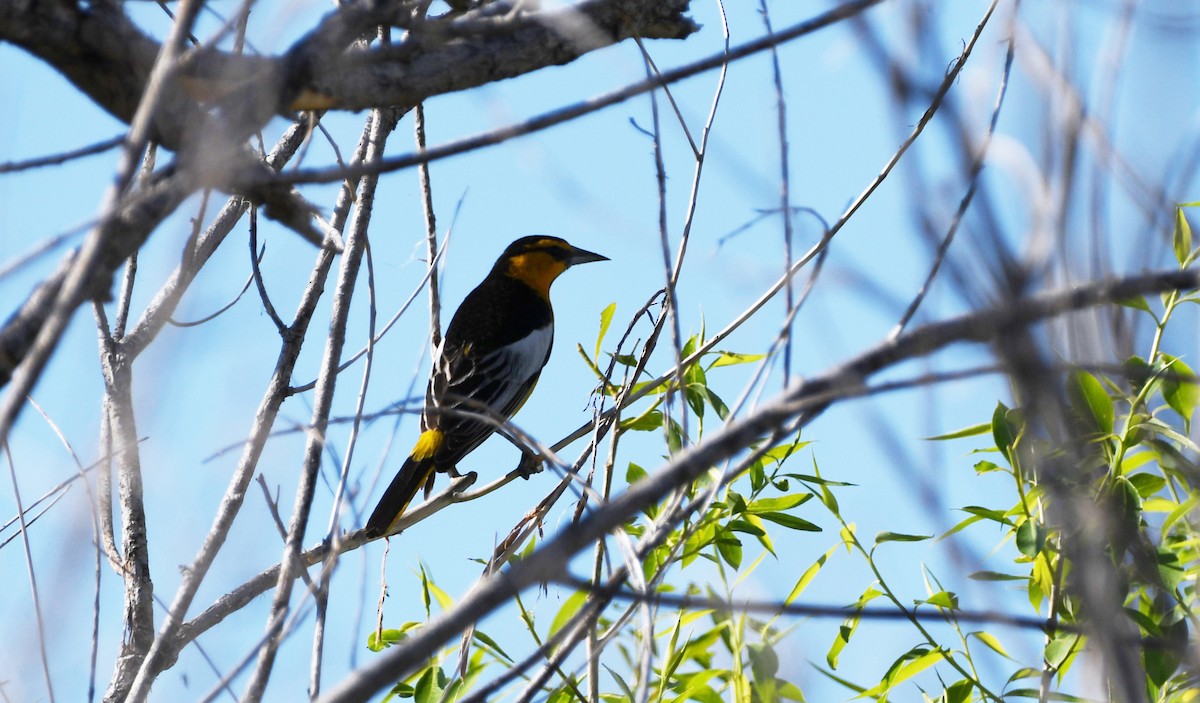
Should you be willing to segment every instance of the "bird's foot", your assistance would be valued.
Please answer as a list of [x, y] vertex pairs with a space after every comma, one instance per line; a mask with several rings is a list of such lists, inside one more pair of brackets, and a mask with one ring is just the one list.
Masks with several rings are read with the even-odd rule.
[[451, 493], [455, 495], [462, 493], [472, 486], [476, 481], [478, 476], [476, 472], [471, 471], [464, 474], [459, 474], [455, 472], [448, 490]]
[[516, 469], [517, 473], [524, 479], [529, 479], [533, 474], [540, 473], [543, 469], [543, 461], [540, 456], [531, 452], [523, 451], [521, 460]]

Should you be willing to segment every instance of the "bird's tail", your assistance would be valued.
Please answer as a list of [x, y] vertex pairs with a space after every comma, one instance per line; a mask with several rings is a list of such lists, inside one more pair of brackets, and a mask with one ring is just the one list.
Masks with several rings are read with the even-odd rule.
[[439, 430], [428, 430], [421, 435], [413, 451], [393, 479], [369, 518], [364, 528], [367, 535], [371, 537], [379, 537], [389, 534], [395, 524], [403, 515], [407, 507], [418, 491], [430, 478], [435, 468], [434, 455], [441, 444], [443, 437]]

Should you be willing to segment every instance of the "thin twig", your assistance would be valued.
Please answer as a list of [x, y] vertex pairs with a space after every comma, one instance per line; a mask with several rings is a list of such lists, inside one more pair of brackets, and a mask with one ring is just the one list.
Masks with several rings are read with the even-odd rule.
[[[793, 228], [792, 211], [790, 196], [790, 155], [787, 134], [787, 104], [784, 92], [782, 73], [777, 46], [771, 46], [770, 53], [774, 88], [775, 92], [776, 122], [779, 153], [780, 183], [780, 211], [783, 223], [784, 271], [790, 270], [793, 256], [792, 249]], [[783, 373], [782, 383], [785, 387], [791, 377], [792, 344], [791, 321], [794, 317], [792, 311], [794, 307], [794, 291], [790, 279], [785, 291], [785, 318], [789, 320], [784, 326]], [[759, 0], [759, 9], [767, 34], [773, 33], [769, 9], [766, 0]]]
[[37, 639], [43, 676], [49, 701], [54, 703], [55, 697], [46, 646], [47, 632], [42, 611], [40, 592], [37, 583], [31, 548], [18, 481], [10, 446], [6, 443], [0, 445], [4, 452], [8, 465], [14, 500], [17, 509], [26, 567], [26, 572], [31, 593], [38, 633]]
[[[88, 497], [89, 513], [92, 519], [93, 543], [95, 557], [94, 570], [94, 589], [93, 593], [91, 650], [89, 663], [88, 696], [89, 702], [95, 700], [99, 643], [100, 611], [101, 599], [100, 595], [103, 557], [100, 526], [96, 499], [86, 476], [88, 469], [83, 464], [77, 453], [59, 426], [32, 397], [27, 401], [43, 418], [71, 457], [77, 472], [72, 478], [81, 480]], [[45, 495], [28, 507], [30, 511], [47, 497]], [[64, 488], [70, 483], [65, 481], [59, 485]], [[0, 549], [8, 542], [0, 543]]]
[[[262, 257], [265, 252], [265, 243], [256, 256], [258, 231], [257, 222], [257, 208], [249, 207], [249, 231], [248, 244], [251, 260], [251, 274], [250, 279], [256, 287], [264, 309], [280, 334], [285, 334], [287, 326], [280, 317], [271, 301], [264, 282], [260, 266]], [[242, 297], [240, 293], [230, 306]], [[216, 314], [223, 312], [224, 308]], [[243, 294], [247, 288], [243, 288]]]
[[[1000, 84], [988, 128], [980, 145], [974, 156], [970, 170], [967, 175], [969, 184], [966, 192], [962, 198], [948, 231], [936, 251], [933, 263], [920, 289], [889, 335], [893, 338], [901, 334], [914, 315], [926, 296], [953, 242], [957, 231], [975, 195], [986, 157], [997, 126], [1001, 108], [1003, 106], [1015, 53], [1015, 38], [1010, 34], [1008, 41], [1008, 47]], [[978, 39], [998, 4], [998, 0], [993, 0], [989, 6], [970, 41], [968, 50]]]
[[[429, 271], [427, 276], [430, 312], [430, 347], [436, 351], [441, 345], [440, 298], [438, 277], [436, 273], [438, 254], [436, 214], [434, 210], [431, 182], [428, 163], [424, 162], [418, 166], [418, 178], [422, 196], [422, 207], [426, 228], [426, 253]], [[418, 104], [414, 110], [414, 131], [418, 154], [426, 150], [426, 134], [423, 104]]]
[[[166, 322], [175, 327], [184, 328], [200, 326], [215, 319], [236, 305], [257, 279], [255, 273], [252, 272], [237, 295], [228, 303], [222, 306], [212, 313], [192, 321], [178, 321], [169, 316]], [[257, 257], [252, 257], [253, 261], [252, 266], [257, 271], [257, 265], [260, 264], [265, 253], [265, 244], [259, 248]], [[274, 315], [273, 307], [268, 315]], [[264, 303], [269, 304], [264, 296]], [[251, 241], [253, 247], [253, 237]]]
[[42, 157], [38, 157], [22, 161], [13, 161], [0, 163], [0, 174], [10, 173], [61, 164], [71, 160], [102, 153], [121, 145], [125, 139], [125, 134], [120, 134], [105, 140], [73, 150]]

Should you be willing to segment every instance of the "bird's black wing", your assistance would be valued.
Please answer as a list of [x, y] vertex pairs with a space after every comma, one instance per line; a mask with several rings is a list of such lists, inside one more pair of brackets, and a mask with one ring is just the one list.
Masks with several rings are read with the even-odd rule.
[[553, 332], [551, 325], [533, 330], [525, 337], [512, 343], [481, 354], [475, 345], [459, 345], [445, 344], [433, 373], [427, 395], [426, 425], [444, 431], [445, 441], [435, 460], [439, 468], [449, 468], [478, 446], [496, 429], [498, 424], [514, 415], [529, 397], [550, 354]]

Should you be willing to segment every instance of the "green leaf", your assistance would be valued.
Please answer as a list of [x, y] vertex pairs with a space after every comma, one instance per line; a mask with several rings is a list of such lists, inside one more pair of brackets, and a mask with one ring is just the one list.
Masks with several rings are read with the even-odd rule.
[[1159, 466], [1167, 471], [1187, 477], [1195, 475], [1198, 467], [1170, 443], [1159, 439], [1151, 439], [1146, 443], [1153, 448], [1158, 457]]
[[[813, 443], [798, 438], [791, 442], [782, 443], [771, 448], [765, 452], [763, 456], [779, 465], [789, 458], [801, 449]], [[820, 480], [815, 477], [809, 477], [801, 480]], [[835, 485], [843, 485], [835, 483]]]
[[1162, 528], [1164, 532], [1170, 529], [1171, 526], [1183, 516], [1192, 514], [1192, 510], [1200, 503], [1200, 493], [1192, 495], [1188, 500], [1182, 502], [1176, 508], [1172, 510], [1164, 520]]
[[704, 417], [705, 400], [707, 399], [706, 386], [698, 382], [690, 382], [684, 385], [684, 398], [695, 415], [700, 418]]
[[1078, 413], [1090, 421], [1100, 433], [1107, 435], [1112, 433], [1114, 414], [1113, 401], [1097, 378], [1088, 372], [1077, 370], [1068, 375], [1068, 394]]
[[1167, 354], [1161, 354], [1166, 362], [1167, 373], [1162, 382], [1162, 394], [1167, 403], [1183, 418], [1185, 423], [1190, 427], [1190, 422], [1195, 409], [1200, 402], [1200, 386], [1195, 382], [1180, 377], [1195, 377], [1195, 374], [1190, 367], [1181, 360]]
[[978, 506], [971, 505], [963, 507], [961, 510], [984, 519], [990, 520], [1001, 524], [1012, 525], [1011, 521], [1007, 516], [1005, 511]]
[[964, 438], [984, 434], [988, 432], [992, 427], [991, 423], [980, 423], [947, 433], [931, 437], [924, 438], [930, 441], [937, 441]]
[[898, 533], [887, 531], [882, 531], [876, 535], [875, 540], [876, 545], [886, 542], [916, 542], [931, 539], [933, 535], [919, 535]]
[[427, 619], [431, 612], [431, 596], [429, 586], [430, 580], [426, 571], [424, 564], [419, 564], [419, 572], [422, 586], [421, 595], [422, 603]]
[[1021, 667], [1011, 674], [1006, 682], [1011, 683], [1023, 679], [1036, 678], [1040, 678], [1042, 674], [1041, 668]]
[[1142, 310], [1153, 315], [1155, 315], [1144, 297], [1138, 296], [1128, 298], [1115, 300], [1117, 304], [1130, 308]]
[[717, 353], [719, 357], [709, 365], [710, 369], [724, 366], [742, 364], [755, 362], [765, 358], [766, 354], [742, 354], [722, 351]]
[[757, 681], [773, 680], [779, 671], [779, 658], [769, 643], [763, 643], [753, 643], [748, 645], [749, 655], [753, 675]]
[[928, 604], [936, 607], [949, 609], [953, 610], [958, 608], [958, 599], [957, 595], [949, 591], [941, 591], [934, 594], [927, 599], [914, 601], [917, 604]]
[[859, 694], [866, 692], [865, 687], [858, 685], [847, 679], [837, 676], [831, 672], [819, 666], [813, 666], [817, 671], [838, 684]]
[[475, 630], [472, 637], [477, 640], [492, 651], [498, 658], [502, 659], [511, 664], [513, 660], [492, 638], [481, 631]]
[[1163, 477], [1147, 473], [1139, 473], [1128, 476], [1128, 480], [1133, 486], [1141, 498], [1149, 498], [1157, 493], [1165, 487], [1166, 481]]
[[786, 513], [778, 512], [763, 512], [756, 515], [761, 518], [794, 530], [812, 532], [819, 532], [823, 530], [818, 525]]
[[946, 703], [970, 703], [971, 699], [971, 694], [974, 688], [973, 682], [968, 679], [963, 679], [951, 685], [945, 689], [944, 695], [942, 700]]
[[1141, 651], [1147, 676], [1156, 687], [1162, 687], [1178, 669], [1181, 662], [1178, 654], [1167, 649], [1158, 649], [1146, 648]]
[[613, 356], [614, 360], [619, 364], [628, 367], [636, 367], [638, 362], [637, 357], [630, 354], [618, 354]]
[[430, 591], [440, 606], [444, 610], [450, 610], [454, 605], [452, 597], [430, 580], [428, 584]]
[[1028, 576], [1013, 575], [992, 571], [984, 570], [973, 572], [967, 576], [969, 579], [983, 581], [1022, 581], [1027, 580]]
[[759, 458], [749, 467], [748, 472], [750, 478], [752, 490], [756, 493], [762, 490], [766, 485], [768, 480], [763, 459]]
[[1012, 658], [1005, 649], [996, 637], [985, 631], [977, 631], [969, 634], [969, 636], [973, 636], [994, 651], [1002, 656], [1011, 660]]
[[1177, 207], [1173, 237], [1173, 246], [1175, 255], [1181, 266], [1185, 266], [1192, 247], [1192, 234], [1190, 226], [1184, 212], [1183, 207]]
[[927, 669], [945, 658], [944, 652], [940, 649], [929, 650], [923, 647], [914, 647], [895, 661], [878, 685], [869, 690], [864, 692], [863, 697], [875, 698], [885, 694], [895, 686]]
[[982, 474], [997, 471], [1002, 471], [1006, 470], [993, 462], [985, 460], [981, 460], [974, 465], [974, 469], [977, 474]]
[[1152, 381], [1155, 375], [1154, 370], [1145, 360], [1135, 355], [1128, 358], [1122, 365], [1124, 375], [1135, 385], [1141, 385]]
[[1035, 558], [1044, 546], [1047, 534], [1046, 528], [1032, 519], [1027, 519], [1018, 526], [1016, 534], [1016, 543], [1019, 550], [1022, 554], [1030, 558]]
[[1078, 635], [1064, 635], [1056, 638], [1046, 645], [1044, 653], [1044, 658], [1047, 664], [1052, 668], [1056, 670], [1062, 666], [1078, 645], [1080, 639]]
[[883, 593], [871, 587], [866, 590], [859, 598], [855, 605], [855, 611], [839, 627], [838, 633], [826, 656], [827, 663], [833, 669], [837, 668], [839, 656], [850, 640], [860, 621], [862, 611], [869, 602]]
[[754, 535], [768, 552], [777, 558], [778, 556], [775, 550], [773, 542], [767, 532], [765, 525], [758, 516], [751, 514], [746, 514], [745, 520], [734, 520], [729, 523], [730, 529], [734, 529], [734, 523], [745, 523], [752, 526], [754, 531], [749, 533]]
[[966, 518], [953, 526], [938, 538], [939, 541], [943, 540], [959, 532], [982, 519], [978, 516], [972, 516], [967, 518]]
[[692, 335], [687, 339], [682, 348], [680, 356], [683, 358], [687, 358], [693, 354], [699, 343], [699, 335]]
[[1159, 546], [1157, 550], [1158, 573], [1168, 589], [1174, 590], [1182, 583], [1187, 574], [1185, 565], [1178, 554], [1168, 546]]
[[1128, 474], [1138, 468], [1150, 461], [1154, 460], [1156, 455], [1153, 451], [1139, 451], [1125, 454], [1120, 463], [1119, 469], [1121, 474]]
[[[723, 674], [722, 670], [712, 669], [708, 669], [695, 673], [683, 673], [677, 674], [673, 677], [682, 685], [675, 687], [680, 694], [671, 699], [671, 703], [682, 703], [689, 700], [706, 701], [714, 701], [720, 703], [720, 698], [708, 683], [713, 678]], [[636, 699], [631, 697], [620, 703], [626, 703]]]
[[1110, 486], [1113, 504], [1118, 516], [1124, 519], [1128, 528], [1135, 531], [1138, 529], [1142, 510], [1142, 503], [1141, 498], [1133, 484], [1125, 476], [1116, 476]]
[[904, 664], [901, 667], [891, 679], [888, 684], [892, 686], [910, 678], [923, 671], [945, 658], [945, 653], [939, 649], [927, 652]]
[[[1050, 691], [1045, 694], [1045, 700], [1064, 701], [1072, 703], [1088, 703], [1089, 699], [1053, 691]], [[1019, 697], [1037, 699], [1041, 699], [1042, 693], [1039, 689], [1029, 688], [1024, 689], [1017, 689], [1011, 690], [1005, 693], [1005, 697]]]
[[997, 404], [991, 424], [992, 435], [997, 448], [1011, 465], [1010, 449], [1015, 440], [1016, 434], [1012, 429], [1007, 418], [1008, 408], [1002, 402]]
[[719, 532], [715, 542], [718, 552], [724, 561], [735, 570], [739, 569], [742, 561], [742, 544], [729, 530], [722, 528]]
[[729, 409], [725, 402], [710, 388], [706, 388], [705, 391], [709, 403], [717, 414], [720, 419], [724, 421], [729, 417], [730, 413]]
[[730, 530], [747, 534], [758, 537], [767, 533], [763, 528], [746, 519], [735, 519], [729, 521], [726, 525]]
[[[780, 679], [776, 681], [777, 687], [777, 695], [781, 698], [801, 703], [805, 703], [806, 700], [800, 688], [792, 683]], [[718, 698], [714, 703], [722, 703], [721, 699]]]
[[548, 636], [552, 636], [556, 633], [572, 619], [579, 611], [587, 600], [588, 594], [582, 591], [574, 593], [563, 603], [551, 624]]
[[368, 635], [368, 648], [372, 651], [377, 652], [402, 641], [406, 638], [409, 630], [419, 627], [421, 623], [415, 622], [408, 622], [397, 629], [385, 629], [380, 633], [381, 637], [377, 638], [377, 633], [373, 631]]
[[774, 498], [766, 498], [753, 501], [747, 507], [748, 512], [759, 514], [766, 512], [774, 512], [787, 510], [800, 505], [812, 498], [812, 494], [808, 493], [798, 493]]
[[620, 430], [647, 431], [657, 430], [662, 427], [663, 421], [663, 416], [661, 412], [656, 410], [649, 410], [636, 417], [623, 419], [620, 424]]
[[599, 358], [602, 342], [610, 326], [616, 310], [616, 302], [613, 302], [604, 308], [600, 315], [600, 322], [599, 331], [595, 347], [594, 358]]
[[431, 666], [423, 672], [415, 685], [413, 698], [415, 703], [439, 703], [448, 680], [441, 668], [436, 666]]
[[679, 423], [669, 418], [667, 430], [667, 446], [669, 455], [673, 456], [681, 450], [684, 440], [682, 428]]
[[826, 655], [826, 660], [831, 669], [836, 669], [838, 665], [838, 661], [841, 653], [853, 635], [859, 623], [860, 616], [858, 613], [845, 620], [838, 630], [837, 635]]
[[820, 557], [809, 567], [805, 571], [797, 581], [792, 590], [784, 601], [785, 605], [790, 605], [804, 591], [824, 565], [828, 559], [836, 550], [838, 546], [834, 546]]
[[631, 701], [636, 699], [633, 691], [621, 676], [609, 666], [606, 664], [602, 664], [604, 667], [613, 678], [621, 689], [624, 695], [625, 700]]

